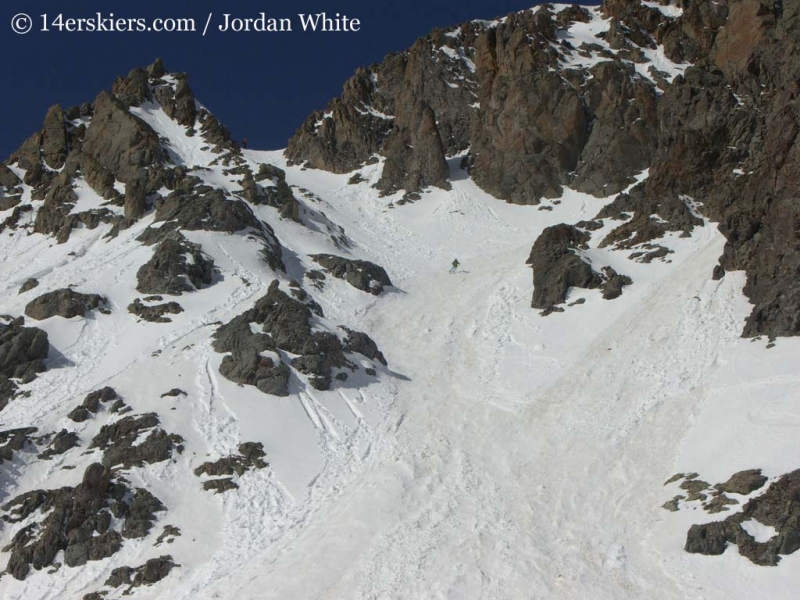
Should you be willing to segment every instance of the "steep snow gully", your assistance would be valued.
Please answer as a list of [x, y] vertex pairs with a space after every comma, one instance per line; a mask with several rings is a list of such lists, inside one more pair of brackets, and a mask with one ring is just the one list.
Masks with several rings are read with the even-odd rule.
[[[793, 556], [776, 572], [742, 562], [733, 549], [720, 562], [681, 553], [686, 530], [659, 506], [669, 497], [661, 484], [683, 466], [724, 475], [757, 462], [786, 470], [786, 445], [768, 450], [731, 436], [718, 446], [686, 447], [692, 437], [725, 436], [745, 415], [728, 414], [699, 434], [692, 427], [728, 400], [753, 393], [732, 384], [721, 395], [717, 387], [748, 365], [747, 382], [761, 381], [763, 403], [780, 403], [773, 386], [798, 386], [798, 377], [773, 381], [770, 367], [750, 364], [766, 358], [764, 343], [738, 339], [748, 307], [741, 294], [742, 276], [714, 282], [708, 278], [724, 241], [710, 222], [687, 240], [674, 240], [674, 261], [643, 267], [630, 291], [615, 303], [604, 302], [595, 291], [577, 310], [544, 318], [529, 310], [529, 273], [518, 261], [546, 223], [592, 217], [602, 201], [569, 192], [551, 213], [499, 204], [466, 180], [454, 182], [454, 191], [392, 212], [340, 185], [330, 210], [357, 210], [369, 230], [347, 229], [362, 248], [383, 247], [386, 253], [376, 257], [398, 274], [397, 292], [369, 308], [364, 316], [379, 343], [391, 348], [391, 369], [401, 374], [392, 391], [397, 400], [377, 431], [372, 454], [359, 478], [317, 514], [289, 544], [279, 543], [233, 576], [215, 583], [211, 597], [241, 596], [269, 598], [613, 598], [739, 598], [742, 590], [769, 590], [769, 597], [793, 597]], [[312, 190], [336, 189], [336, 175], [290, 171]], [[789, 360], [797, 345], [781, 342], [769, 361]], [[465, 265], [455, 276], [445, 272], [453, 254]], [[784, 424], [798, 422], [796, 408]], [[775, 421], [762, 427], [781, 429]]]
[[[348, 177], [287, 166], [281, 154], [243, 151], [249, 164], [272, 163], [286, 170], [288, 183], [314, 199], [317, 217], [342, 225], [359, 256], [384, 265], [396, 286], [378, 299], [333, 279], [319, 297], [328, 318], [369, 331], [389, 359], [389, 369], [371, 385], [320, 392], [298, 390], [287, 399], [268, 398], [219, 377], [219, 356], [208, 347], [208, 325], [242, 312], [271, 280], [247, 237], [187, 232], [211, 254], [224, 277], [214, 288], [180, 300], [189, 316], [162, 333], [136, 327], [124, 315], [41, 323], [63, 356], [31, 385], [32, 397], [16, 399], [2, 415], [7, 428], [43, 420], [74, 401], [75, 391], [111, 383], [126, 396], [155, 397], [176, 382], [189, 393], [170, 413], [161, 401], [140, 401], [137, 410], [159, 410], [166, 427], [211, 456], [229, 454], [241, 440], [263, 441], [271, 467], [239, 479], [240, 489], [217, 498], [188, 487], [183, 472], [200, 457], [150, 467], [146, 480], [132, 473], [169, 507], [167, 521], [186, 532], [169, 548], [180, 564], [179, 573], [135, 594], [142, 598], [668, 598], [793, 597], [798, 556], [786, 556], [778, 569], [756, 567], [731, 548], [718, 558], [683, 553], [687, 526], [711, 519], [698, 511], [667, 512], [660, 506], [674, 494], [661, 484], [676, 471], [695, 471], [720, 482], [736, 471], [757, 466], [772, 478], [792, 469], [800, 413], [792, 401], [800, 385], [794, 362], [797, 340], [779, 340], [776, 347], [738, 337], [749, 306], [741, 292], [745, 275], [736, 272], [717, 282], [708, 277], [725, 242], [712, 222], [696, 228], [690, 237], [669, 236], [661, 242], [674, 251], [669, 260], [645, 265], [593, 244], [584, 252], [589, 260], [624, 267], [636, 283], [614, 302], [603, 300], [599, 291], [571, 289], [568, 311], [545, 317], [530, 309], [530, 272], [523, 260], [540, 231], [552, 224], [590, 219], [608, 201], [569, 191], [546, 210], [500, 203], [458, 173], [459, 158], [451, 160], [453, 190], [434, 190], [413, 204], [393, 209], [369, 187], [380, 174], [380, 164], [364, 169], [365, 182], [348, 185]], [[89, 282], [121, 307], [129, 300], [135, 272], [146, 250], [132, 242], [150, 219], [113, 241], [100, 241], [102, 231], [77, 230], [66, 246], [82, 258], [55, 263], [66, 249], [8, 237], [8, 254], [23, 257], [38, 252], [36, 273], [49, 272], [63, 284]], [[80, 595], [107, 577], [109, 566], [91, 562], [85, 569], [33, 574], [26, 581], [0, 580], [6, 598], [46, 598]], [[276, 235], [290, 251], [309, 253], [322, 249], [314, 232], [286, 220], [275, 222]], [[62, 462], [30, 468], [39, 488], [69, 482]], [[118, 556], [122, 565], [152, 553], [143, 542], [130, 544]], [[30, 264], [5, 262], [6, 280], [16, 282], [33, 272]], [[456, 274], [446, 272], [454, 256], [463, 264]]]

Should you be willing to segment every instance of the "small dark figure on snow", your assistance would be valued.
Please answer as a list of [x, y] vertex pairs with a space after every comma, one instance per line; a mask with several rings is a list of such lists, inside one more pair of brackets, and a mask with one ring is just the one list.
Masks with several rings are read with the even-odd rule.
[[453, 260], [451, 268], [449, 272], [450, 273], [452, 274], [456, 272], [456, 271], [460, 265], [459, 261], [456, 259]]
[[245, 137], [242, 141], [242, 147], [243, 149], [247, 149], [248, 147], [248, 139], [246, 138]]

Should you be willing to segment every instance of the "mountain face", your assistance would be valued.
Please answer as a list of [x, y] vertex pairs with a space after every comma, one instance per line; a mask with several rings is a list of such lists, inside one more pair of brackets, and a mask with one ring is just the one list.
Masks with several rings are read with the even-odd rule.
[[694, 226], [680, 198], [703, 198], [703, 213], [721, 224], [727, 244], [715, 276], [739, 269], [749, 273], [746, 293], [755, 306], [743, 332], [745, 336], [800, 334], [797, 235], [798, 156], [795, 141], [798, 119], [796, 75], [800, 73], [796, 2], [683, 2], [663, 4], [625, 0], [605, 2], [599, 12], [585, 8], [545, 6], [490, 22], [478, 21], [432, 32], [405, 52], [388, 56], [383, 63], [359, 70], [325, 111], [313, 113], [289, 142], [287, 157], [293, 162], [338, 173], [352, 171], [377, 155], [385, 157], [384, 172], [376, 187], [385, 192], [418, 192], [425, 186], [448, 187], [447, 174], [441, 167], [445, 157], [468, 151], [464, 162], [476, 183], [488, 193], [513, 203], [532, 204], [561, 195], [564, 187], [599, 196], [614, 195], [629, 187], [637, 173], [649, 168], [650, 177], [616, 200], [621, 210], [637, 210], [638, 217], [615, 236], [637, 236], [637, 244], [660, 237], [665, 229], [686, 231]]
[[800, 553], [800, 471], [796, 453], [800, 292], [798, 107], [800, 3], [616, 1], [594, 8], [552, 5], [436, 31], [381, 64], [358, 70], [328, 107], [303, 122], [283, 153], [241, 149], [221, 122], [195, 98], [185, 73], [169, 73], [161, 61], [132, 71], [83, 106], [48, 110], [42, 126], [0, 168], [0, 511], [1, 591], [7, 598], [422, 598], [445, 597], [516, 598], [794, 598]]

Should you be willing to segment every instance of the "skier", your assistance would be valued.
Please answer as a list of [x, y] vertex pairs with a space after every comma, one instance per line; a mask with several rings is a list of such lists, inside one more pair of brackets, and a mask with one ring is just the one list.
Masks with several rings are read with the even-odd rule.
[[455, 273], [460, 264], [456, 257], [452, 263], [451, 269], [450, 269], [449, 273], [451, 274]]
[[243, 149], [247, 149], [248, 147], [248, 139], [246, 138], [245, 137], [242, 141], [242, 147]]

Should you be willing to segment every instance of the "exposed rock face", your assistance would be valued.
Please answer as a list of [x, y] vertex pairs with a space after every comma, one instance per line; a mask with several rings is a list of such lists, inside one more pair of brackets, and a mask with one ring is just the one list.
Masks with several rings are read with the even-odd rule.
[[633, 282], [629, 276], [618, 274], [612, 267], [604, 267], [603, 272], [605, 279], [603, 286], [603, 298], [609, 300], [614, 299], [622, 295], [623, 287], [632, 284]]
[[0, 323], [0, 375], [11, 378], [20, 379], [24, 384], [35, 378], [36, 374], [45, 370], [44, 360], [47, 356], [49, 351], [49, 345], [47, 333], [38, 328], [22, 326], [24, 322], [22, 318], [16, 319], [5, 325]]
[[[24, 580], [32, 567], [38, 571], [50, 565], [60, 551], [64, 550], [64, 562], [71, 567], [83, 565], [88, 561], [102, 560], [116, 553], [122, 546], [124, 538], [139, 538], [147, 535], [155, 518], [155, 513], [165, 509], [159, 500], [143, 489], [130, 490], [122, 481], [112, 479], [112, 473], [103, 465], [96, 463], [89, 466], [84, 473], [82, 482], [78, 486], [49, 490], [35, 490], [18, 496], [2, 506], [3, 520], [7, 523], [18, 523], [29, 518], [41, 509], [42, 516], [19, 530], [5, 550], [12, 552], [6, 569], [15, 579]], [[120, 532], [111, 528], [112, 516], [124, 522]]]
[[221, 458], [214, 462], [206, 462], [194, 470], [195, 475], [199, 477], [204, 475], [217, 478], [203, 481], [203, 488], [207, 491], [214, 491], [219, 494], [239, 487], [232, 479], [233, 475], [241, 476], [249, 470], [266, 468], [268, 464], [264, 459], [265, 455], [262, 443], [247, 442], [238, 446], [239, 454]]
[[[601, 210], [595, 219], [621, 218], [627, 221], [614, 229], [600, 242], [600, 247], [612, 246], [618, 249], [628, 249], [641, 246], [653, 240], [661, 238], [668, 232], [681, 232], [683, 236], [691, 233], [696, 226], [703, 226], [703, 220], [694, 214], [688, 204], [689, 197], [669, 196], [661, 198], [648, 194], [645, 185], [639, 184], [627, 193], [621, 194], [611, 203]], [[633, 212], [633, 218], [628, 214]]]
[[52, 183], [49, 191], [45, 197], [45, 204], [37, 211], [33, 232], [55, 236], [58, 243], [65, 243], [69, 238], [73, 230], [82, 225], [89, 229], [94, 229], [102, 223], [111, 223], [116, 220], [110, 210], [103, 208], [75, 213], [71, 212], [78, 196], [73, 192], [73, 181], [62, 173]]
[[201, 185], [186, 185], [174, 191], [156, 206], [155, 222], [166, 222], [167, 230], [173, 229], [219, 231], [232, 233], [249, 228], [260, 230], [261, 224], [243, 202], [228, 199], [222, 191]]
[[[740, 513], [733, 514], [723, 521], [692, 526], [688, 532], [685, 548], [687, 552], [714, 555], [723, 554], [729, 543], [738, 545], [739, 553], [759, 565], [777, 565], [783, 555], [792, 554], [800, 548], [800, 471], [795, 471], [783, 476], [771, 485], [764, 494], [749, 500]], [[769, 541], [758, 543], [741, 525], [752, 520], [775, 529], [777, 533]]]
[[585, 110], [591, 127], [572, 180], [568, 183], [573, 189], [600, 196], [607, 196], [623, 190], [634, 181], [632, 176], [648, 167], [651, 163], [657, 147], [657, 99], [655, 89], [650, 83], [635, 77], [633, 66], [618, 62], [606, 61], [596, 65], [589, 70], [590, 78], [583, 87]]
[[103, 168], [112, 173], [123, 183], [129, 183], [158, 176], [158, 170], [149, 168], [163, 165], [166, 161], [166, 156], [156, 133], [149, 125], [129, 112], [123, 102], [108, 92], [101, 92], [93, 103], [94, 111], [91, 124], [88, 128], [83, 143], [83, 151]]
[[347, 281], [351, 286], [374, 295], [379, 295], [383, 290], [385, 286], [392, 286], [392, 282], [383, 268], [373, 263], [367, 261], [348, 259], [332, 255], [322, 254], [312, 256], [313, 260], [319, 264], [328, 272], [335, 277]]
[[395, 128], [385, 144], [385, 151], [391, 159], [386, 161], [382, 176], [377, 185], [378, 188], [389, 194], [402, 189], [417, 191], [430, 186], [435, 186], [446, 189], [451, 189], [447, 180], [449, 176], [449, 170], [444, 157], [444, 148], [437, 127], [435, 114], [428, 105], [421, 104], [416, 106], [410, 114], [402, 113], [402, 117], [398, 117]]
[[[686, 495], [679, 494], [670, 501], [664, 504], [663, 507], [674, 512], [684, 508], [683, 503], [699, 503], [701, 508], [711, 514], [727, 512], [730, 506], [740, 505], [740, 501], [728, 494], [735, 494], [748, 495], [761, 488], [767, 482], [767, 478], [761, 474], [760, 468], [738, 472], [730, 477], [728, 481], [712, 485], [700, 479], [697, 473], [683, 474], [677, 474], [664, 484], [666, 485], [681, 480], [680, 488]], [[694, 511], [697, 507], [691, 506]]]
[[346, 352], [352, 352], [361, 354], [371, 360], [375, 360], [385, 366], [387, 365], [387, 361], [375, 342], [366, 334], [362, 332], [352, 330], [346, 327], [341, 328], [348, 334], [344, 342], [344, 348]]
[[[691, 55], [697, 67], [688, 69], [684, 77], [678, 77], [658, 101], [659, 145], [646, 186], [647, 197], [666, 198], [682, 194], [703, 200], [702, 212], [719, 222], [728, 242], [720, 262], [723, 270], [747, 270], [749, 280], [744, 290], [755, 307], [744, 328], [744, 335], [797, 335], [800, 331], [800, 289], [796, 275], [800, 266], [800, 254], [796, 250], [798, 232], [790, 225], [798, 219], [796, 191], [800, 175], [800, 159], [796, 138], [799, 110], [796, 79], [800, 29], [796, 2], [765, 5], [752, 0], [726, 4], [707, 2], [692, 3], [683, 13], [680, 36], [673, 26], [668, 34], [683, 41], [665, 47], [672, 51]], [[640, 21], [637, 9], [620, 4], [614, 10], [630, 22]]]
[[159, 304], [149, 305], [144, 304], [138, 297], [128, 307], [128, 311], [143, 320], [155, 323], [169, 323], [173, 321], [165, 315], [171, 314], [175, 315], [183, 312], [181, 305], [174, 301]]
[[25, 308], [25, 314], [29, 317], [36, 320], [43, 320], [55, 316], [66, 318], [71, 318], [84, 315], [91, 310], [104, 306], [107, 302], [105, 298], [96, 294], [84, 294], [76, 292], [70, 288], [66, 288], [46, 293], [29, 302]]
[[[345, 173], [358, 168], [371, 156], [378, 151], [391, 130], [393, 116], [380, 112], [381, 105], [375, 101], [382, 97], [372, 98], [376, 86], [371, 73], [365, 69], [360, 69], [345, 85], [342, 98], [333, 100], [326, 111], [318, 111], [310, 115], [289, 143], [286, 155], [293, 161], [339, 173]], [[373, 107], [374, 113], [367, 111], [364, 107]]]
[[[341, 173], [355, 170], [377, 153], [386, 156], [384, 177], [378, 187], [389, 193], [401, 188], [413, 193], [428, 185], [446, 187], [448, 172], [443, 156], [460, 152], [469, 147], [469, 129], [474, 109], [476, 82], [474, 70], [472, 44], [479, 26], [469, 23], [461, 26], [458, 35], [448, 35], [447, 30], [439, 29], [417, 42], [406, 52], [388, 55], [382, 64], [359, 70], [345, 85], [341, 98], [333, 100], [325, 110], [313, 113], [289, 142], [287, 155], [292, 161]], [[410, 142], [419, 153], [406, 148]]]
[[476, 62], [479, 84], [478, 98], [480, 105], [473, 135], [472, 153], [474, 160], [471, 170], [477, 184], [498, 197], [518, 204], [536, 204], [541, 197], [553, 198], [561, 195], [561, 184], [566, 182], [566, 174], [573, 172], [578, 163], [580, 152], [588, 137], [587, 117], [578, 91], [557, 72], [558, 53], [550, 44], [556, 41], [555, 28], [546, 8], [534, 13], [529, 11], [510, 15], [508, 21], [486, 31], [476, 42]]
[[313, 312], [311, 306], [282, 292], [276, 280], [271, 285], [266, 295], [255, 303], [254, 307], [219, 328], [214, 335], [214, 349], [218, 352], [230, 354], [224, 358], [220, 367], [220, 374], [235, 382], [254, 386], [268, 394], [284, 396], [289, 394], [288, 384], [291, 371], [280, 355], [281, 350], [298, 356], [291, 360], [291, 367], [304, 374], [309, 375], [309, 381], [316, 389], [325, 390], [330, 387], [332, 380], [332, 370], [339, 368], [357, 368], [345, 358], [345, 348], [339, 338], [329, 332], [312, 331]]
[[33, 380], [37, 374], [46, 370], [44, 359], [48, 356], [49, 346], [47, 333], [37, 328], [23, 327], [24, 319], [20, 318], [14, 320], [7, 324], [0, 324], [0, 412], [16, 394], [17, 386], [11, 379], [18, 379], [24, 384]]
[[213, 145], [212, 151], [217, 153], [236, 148], [236, 144], [233, 140], [229, 130], [213, 115], [203, 108], [198, 112], [197, 121], [200, 125], [201, 133], [204, 139], [208, 142]]
[[22, 189], [20, 185], [22, 182], [16, 174], [3, 163], [0, 163], [0, 211], [8, 210], [16, 206], [20, 203], [22, 195]]
[[589, 235], [572, 226], [562, 224], [545, 229], [535, 243], [526, 264], [532, 265], [534, 284], [532, 307], [546, 309], [564, 302], [570, 287], [578, 287], [591, 289], [600, 287], [603, 283], [602, 277], [594, 271], [589, 263], [581, 258], [577, 251], [585, 247], [589, 239]]
[[24, 282], [20, 288], [18, 293], [21, 294], [31, 290], [38, 286], [40, 282], [34, 278], [29, 278]]
[[101, 403], [105, 403], [118, 398], [116, 391], [110, 387], [105, 387], [87, 395], [82, 404], [74, 408], [67, 416], [70, 420], [80, 423], [89, 420], [93, 415], [97, 414], [101, 407]]
[[0, 162], [0, 211], [12, 209], [22, 201], [22, 187], [19, 186], [22, 182], [16, 174], [4, 164]]
[[177, 232], [160, 242], [153, 256], [137, 273], [137, 291], [146, 294], [163, 294], [180, 295], [184, 292], [191, 292], [211, 284], [213, 280], [214, 263], [211, 258], [203, 254], [199, 245], [191, 243]]
[[114, 569], [104, 584], [109, 587], [115, 587], [128, 586], [124, 593], [127, 594], [133, 589], [145, 585], [151, 585], [163, 579], [170, 573], [172, 569], [178, 566], [173, 560], [172, 556], [166, 555], [150, 559], [140, 566], [135, 568], [127, 567], [121, 567]]
[[34, 427], [28, 427], [9, 430], [0, 431], [0, 466], [6, 461], [12, 461], [16, 453], [22, 450], [28, 445], [33, 443], [31, 437], [38, 429]]
[[174, 87], [170, 85], [160, 85], [155, 88], [155, 96], [164, 109], [168, 116], [180, 124], [187, 127], [194, 127], [197, 116], [197, 103], [188, 82], [187, 74], [179, 73], [173, 76], [177, 81]]
[[[155, 463], [170, 459], [175, 451], [182, 452], [183, 448], [182, 444], [183, 440], [178, 434], [170, 434], [157, 427], [161, 421], [154, 412], [141, 415], [124, 417], [112, 423], [103, 426], [90, 444], [89, 448], [98, 448], [104, 451], [102, 463], [110, 468], [119, 465], [126, 467], [143, 465], [145, 463]], [[136, 442], [141, 433], [148, 430], [153, 430], [140, 444]]]
[[46, 450], [38, 455], [37, 458], [45, 460], [65, 453], [71, 449], [79, 445], [79, 436], [74, 432], [70, 432], [65, 429], [61, 429], [50, 441]]
[[629, 276], [618, 274], [615, 270], [607, 266], [602, 268], [601, 272], [597, 272], [588, 261], [581, 256], [580, 251], [586, 248], [591, 235], [573, 226], [561, 224], [545, 229], [535, 243], [526, 264], [532, 265], [534, 285], [532, 307], [545, 309], [547, 314], [553, 310], [562, 311], [555, 306], [565, 301], [570, 287], [590, 289], [601, 288], [604, 299], [611, 300], [620, 296], [624, 287], [633, 283]]
[[[428, 185], [442, 186], [447, 174], [442, 158], [472, 147], [471, 171], [480, 185], [497, 196], [519, 204], [537, 203], [541, 197], [557, 197], [567, 182], [584, 191], [605, 195], [624, 189], [638, 171], [648, 166], [656, 147], [656, 95], [652, 83], [633, 79], [633, 68], [618, 61], [601, 62], [586, 73], [561, 68], [556, 30], [576, 20], [589, 20], [587, 11], [567, 9], [563, 17], [544, 8], [516, 13], [494, 26], [469, 22], [452, 31], [436, 30], [402, 54], [388, 56], [382, 64], [359, 70], [346, 85], [342, 96], [330, 103], [326, 112], [314, 113], [291, 140], [287, 152], [290, 159], [337, 172], [352, 171], [377, 152], [387, 157], [380, 188], [389, 193], [401, 188], [414, 192]], [[394, 116], [394, 127], [387, 123], [386, 114]], [[419, 165], [428, 165], [428, 173], [420, 174]], [[409, 128], [408, 123], [422, 120], [424, 124]], [[426, 132], [415, 140], [414, 129]], [[437, 137], [442, 141], [440, 153]]]
[[753, 469], [736, 473], [730, 477], [728, 481], [721, 486], [725, 492], [747, 495], [761, 488], [768, 481], [767, 477], [762, 474], [760, 469]]
[[42, 134], [42, 142], [41, 146], [43, 158], [46, 164], [53, 169], [59, 169], [64, 166], [66, 160], [68, 149], [67, 142], [68, 144], [64, 113], [60, 106], [57, 105], [50, 108], [45, 118]]
[[[101, 92], [94, 102], [65, 110], [56, 105], [48, 111], [42, 129], [27, 140], [9, 159], [9, 163], [25, 170], [24, 183], [33, 187], [33, 199], [46, 201], [37, 211], [34, 232], [57, 236], [59, 243], [67, 241], [72, 230], [81, 225], [91, 229], [102, 223], [113, 223], [115, 232], [127, 227], [146, 213], [162, 188], [175, 189], [186, 170], [171, 165], [169, 153], [154, 130], [130, 110], [151, 103], [161, 106], [166, 114], [179, 124], [187, 127], [187, 135], [195, 135], [195, 125], [199, 124], [208, 143], [214, 145], [214, 152], [238, 152], [227, 130], [204, 109], [199, 110], [185, 73], [167, 74], [160, 60], [146, 69], [139, 68], [116, 80], [112, 92]], [[104, 208], [73, 213], [76, 196], [72, 189], [79, 177], [102, 197], [124, 208], [124, 217]], [[30, 204], [20, 205], [22, 189], [18, 177], [5, 165], [0, 163], [0, 211], [12, 208], [33, 210]], [[20, 215], [16, 213], [0, 224], [0, 230], [16, 225]], [[119, 184], [125, 184], [125, 193], [118, 192]]]
[[[312, 114], [291, 140], [286, 155], [294, 162], [337, 172], [353, 171], [375, 154], [386, 156], [382, 186], [385, 191], [439, 184], [415, 173], [413, 154], [429, 157], [439, 154], [432, 144], [412, 145], [406, 124], [412, 116], [431, 109], [446, 156], [471, 148], [466, 164], [475, 181], [489, 193], [511, 202], [529, 204], [559, 196], [564, 185], [596, 195], [609, 195], [627, 189], [636, 174], [649, 166], [650, 178], [624, 200], [635, 217], [609, 236], [604, 244], [627, 249], [659, 238], [667, 231], [689, 232], [702, 222], [687, 205], [693, 198], [702, 202], [702, 213], [719, 223], [728, 242], [715, 277], [729, 270], [747, 270], [746, 293], [755, 306], [743, 335], [800, 335], [800, 291], [796, 193], [800, 180], [800, 156], [797, 139], [800, 106], [797, 78], [800, 49], [800, 8], [794, 3], [763, 3], [758, 0], [682, 2], [682, 15], [674, 18], [635, 0], [606, 0], [601, 13], [609, 22], [595, 42], [575, 48], [563, 31], [571, 23], [595, 18], [585, 8], [571, 7], [556, 13], [546, 6], [513, 14], [495, 23], [467, 23], [449, 32], [436, 30], [403, 53], [389, 56], [379, 65], [359, 70], [325, 111]], [[659, 72], [648, 57], [655, 49], [685, 72], [675, 77]], [[456, 84], [449, 92], [440, 84]]]

